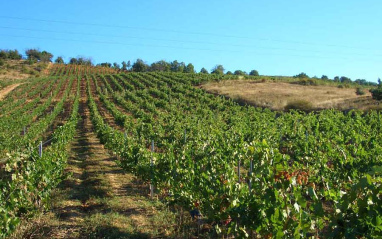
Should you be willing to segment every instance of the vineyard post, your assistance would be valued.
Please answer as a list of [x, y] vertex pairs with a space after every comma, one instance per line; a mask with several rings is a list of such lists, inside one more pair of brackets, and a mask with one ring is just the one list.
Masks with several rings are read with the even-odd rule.
[[184, 142], [186, 145], [187, 136], [186, 132], [187, 133], [186, 129], [185, 128], [184, 133]]
[[39, 157], [42, 157], [43, 145], [42, 141], [40, 141], [39, 148]]
[[23, 129], [23, 135], [26, 135], [26, 126], [24, 126]]
[[150, 189], [150, 193], [151, 199], [153, 199], [154, 193], [153, 177], [153, 161], [154, 145], [154, 140], [152, 140], [151, 145], [151, 149], [152, 153], [150, 167], [151, 165], [151, 176]]
[[253, 161], [251, 158], [250, 162], [249, 177], [248, 183], [249, 187], [249, 191], [251, 192], [252, 186], [252, 179], [253, 165]]
[[241, 161], [239, 157], [238, 162], [238, 182], [240, 185], [240, 167]]

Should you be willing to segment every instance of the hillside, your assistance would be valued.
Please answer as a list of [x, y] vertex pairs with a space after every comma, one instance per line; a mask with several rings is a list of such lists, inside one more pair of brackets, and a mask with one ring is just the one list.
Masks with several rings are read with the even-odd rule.
[[18, 82], [22, 82], [24, 80], [28, 78], [35, 77], [39, 77], [48, 73], [49, 68], [53, 63], [45, 63], [39, 62], [31, 64], [28, 60], [1, 60], [0, 69], [0, 86], [3, 87], [6, 85], [13, 84]]
[[348, 88], [343, 87], [339, 84], [317, 85], [301, 85], [294, 82], [289, 82], [280, 80], [279, 82], [274, 81], [248, 80], [232, 80], [212, 81], [202, 84], [200, 87], [208, 92], [217, 95], [224, 95], [238, 102], [264, 108], [269, 108], [273, 110], [283, 110], [289, 106], [308, 106], [311, 110], [330, 109], [346, 110], [351, 109], [355, 109], [366, 110], [372, 108], [378, 107], [378, 102], [372, 99], [371, 95], [368, 88], [362, 88], [364, 95], [357, 95], [355, 85]]
[[[346, 238], [351, 233], [358, 237], [382, 236], [375, 222], [379, 220], [382, 213], [380, 195], [382, 191], [380, 142], [382, 129], [381, 112], [323, 110], [310, 114], [303, 112], [278, 112], [240, 104], [226, 97], [211, 94], [195, 86], [202, 82], [225, 81], [224, 77], [217, 79], [214, 75], [161, 72], [114, 72], [107, 68], [60, 64], [51, 66], [46, 77], [33, 78], [11, 91], [0, 103], [0, 158], [5, 160], [0, 162], [0, 209], [5, 216], [0, 218], [0, 238], [11, 235], [15, 238], [153, 238], [267, 238], [277, 235], [281, 238], [294, 238], [297, 230], [300, 237], [333, 238]], [[286, 87], [285, 82], [273, 82]]]

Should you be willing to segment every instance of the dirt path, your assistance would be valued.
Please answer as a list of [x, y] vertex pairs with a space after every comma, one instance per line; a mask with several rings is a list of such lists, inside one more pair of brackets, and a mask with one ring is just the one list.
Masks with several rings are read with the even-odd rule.
[[93, 130], [87, 103], [85, 84], [82, 84], [81, 90], [82, 98], [80, 104], [80, 113], [82, 117], [77, 128], [78, 132], [71, 147], [71, 156], [69, 160], [67, 170], [69, 177], [61, 183], [52, 200], [52, 209], [34, 220], [31, 225], [24, 226], [24, 232], [18, 234], [15, 238], [159, 238], [166, 238], [173, 229], [175, 217], [163, 204], [155, 200], [153, 201], [148, 198], [148, 189], [147, 185], [140, 183], [133, 175], [124, 173], [115, 163], [115, 158], [108, 153], [100, 143]]
[[0, 90], [0, 101], [4, 99], [9, 93], [20, 85], [22, 84], [20, 83], [16, 84], [14, 84], [7, 86], [4, 88]]

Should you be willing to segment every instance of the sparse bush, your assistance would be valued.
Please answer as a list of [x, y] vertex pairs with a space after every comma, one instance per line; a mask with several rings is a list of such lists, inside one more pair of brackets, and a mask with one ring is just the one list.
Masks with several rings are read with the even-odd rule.
[[292, 110], [301, 110], [307, 112], [311, 111], [313, 110], [313, 106], [312, 103], [304, 100], [295, 100], [287, 103], [287, 105], [283, 108], [287, 111]]
[[305, 78], [306, 79], [302, 79], [297, 82], [295, 82], [296, 84], [305, 85], [317, 86], [318, 85], [317, 81], [313, 79], [309, 79]]
[[364, 90], [360, 87], [357, 87], [356, 92], [357, 95], [365, 95], [366, 94]]
[[0, 66], [3, 66], [5, 64], [4, 61], [5, 60], [0, 59]]
[[24, 64], [21, 68], [21, 73], [28, 74], [29, 72], [29, 70]]
[[294, 78], [309, 78], [309, 76], [305, 73], [303, 72], [299, 74], [294, 76]]
[[378, 105], [372, 105], [367, 107], [366, 110], [367, 111], [373, 111], [371, 110], [378, 111], [382, 111], [382, 105], [380, 104]]
[[340, 84], [336, 87], [341, 88], [350, 88], [350, 85], [348, 84]]
[[380, 85], [378, 88], [372, 89], [370, 91], [372, 95], [372, 98], [376, 100], [382, 100], [382, 88]]

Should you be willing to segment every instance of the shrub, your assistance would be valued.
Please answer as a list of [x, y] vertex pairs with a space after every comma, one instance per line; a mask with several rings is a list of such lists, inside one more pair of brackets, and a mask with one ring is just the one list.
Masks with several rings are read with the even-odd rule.
[[298, 84], [303, 85], [308, 85], [317, 86], [318, 84], [316, 80], [312, 79], [302, 79], [297, 82], [294, 83]]
[[287, 103], [287, 105], [283, 108], [288, 111], [291, 110], [301, 110], [307, 112], [311, 111], [313, 110], [313, 106], [312, 103], [304, 100], [295, 100]]
[[376, 100], [382, 100], [382, 88], [380, 85], [378, 88], [372, 89], [370, 91], [372, 95], [372, 98]]
[[357, 87], [356, 92], [357, 95], [365, 95], [365, 92], [361, 87]]
[[0, 59], [0, 66], [3, 66], [5, 64], [4, 61], [5, 60]]

